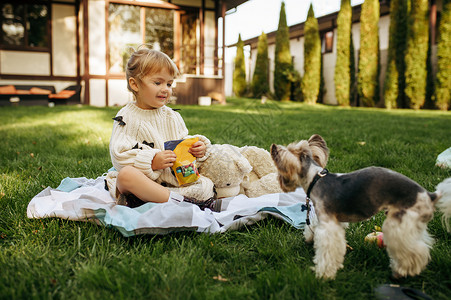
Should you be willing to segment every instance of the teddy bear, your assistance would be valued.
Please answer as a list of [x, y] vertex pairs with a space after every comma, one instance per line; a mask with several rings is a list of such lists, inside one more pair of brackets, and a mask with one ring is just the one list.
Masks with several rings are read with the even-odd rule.
[[267, 150], [254, 146], [245, 146], [240, 148], [240, 153], [248, 160], [252, 167], [252, 170], [248, 176], [244, 178], [244, 180], [241, 185], [242, 189], [242, 193], [246, 194], [250, 198], [258, 197], [262, 195], [274, 193], [281, 193], [283, 192], [280, 186], [279, 182], [277, 169], [272, 159], [270, 154]]
[[212, 144], [209, 150], [208, 157], [206, 160], [196, 163], [200, 174], [212, 180], [217, 194], [217, 198], [232, 197], [237, 195], [240, 193], [241, 185], [245, 177], [249, 175], [252, 170], [252, 167], [247, 159], [240, 152], [238, 147], [227, 144]]
[[242, 193], [251, 198], [271, 193], [278, 193], [282, 191], [278, 182], [277, 171], [273, 163], [268, 151], [254, 146], [245, 146], [240, 148], [229, 144], [213, 144], [210, 149], [208, 158], [202, 162], [198, 162], [198, 169], [200, 174], [212, 180], [214, 184], [218, 198], [232, 197]]

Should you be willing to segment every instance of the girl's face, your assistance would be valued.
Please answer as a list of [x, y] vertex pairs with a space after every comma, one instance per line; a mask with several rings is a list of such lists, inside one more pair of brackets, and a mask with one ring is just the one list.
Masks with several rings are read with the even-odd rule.
[[133, 77], [129, 79], [130, 86], [135, 92], [136, 100], [136, 104], [139, 108], [144, 109], [156, 109], [161, 107], [165, 105], [169, 100], [172, 94], [172, 86], [174, 79], [170, 74], [166, 68], [157, 73], [144, 76], [141, 81], [135, 80]]

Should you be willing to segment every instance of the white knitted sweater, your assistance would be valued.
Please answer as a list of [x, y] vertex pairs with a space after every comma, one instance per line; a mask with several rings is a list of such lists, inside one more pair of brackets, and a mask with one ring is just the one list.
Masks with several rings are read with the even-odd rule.
[[[171, 140], [175, 140], [188, 138], [188, 130], [180, 114], [166, 106], [152, 110], [144, 110], [138, 107], [134, 103], [130, 103], [125, 106], [117, 113], [116, 118], [120, 116], [125, 124], [115, 120], [109, 146], [112, 163], [114, 167], [118, 170], [127, 165], [131, 165], [140, 170], [151, 179], [159, 183], [167, 183], [173, 186], [178, 186], [178, 182], [169, 168], [161, 170], [152, 170], [152, 162], [156, 153], [164, 150], [164, 142]], [[210, 141], [206, 137], [199, 135], [195, 135], [207, 145], [207, 151], [204, 157], [196, 159], [199, 161], [205, 160], [208, 156], [211, 145]]]

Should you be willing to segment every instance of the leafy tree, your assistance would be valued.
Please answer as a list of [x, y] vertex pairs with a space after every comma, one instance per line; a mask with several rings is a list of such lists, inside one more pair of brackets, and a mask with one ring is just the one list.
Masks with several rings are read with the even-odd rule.
[[417, 109], [421, 108], [425, 102], [427, 67], [427, 57], [429, 38], [428, 0], [410, 0], [410, 11], [408, 27], [407, 43], [407, 47], [405, 59], [406, 63], [406, 69], [405, 73], [406, 79], [406, 86], [405, 90], [409, 103], [410, 108]]
[[267, 36], [263, 31], [258, 40], [256, 64], [252, 81], [252, 90], [254, 98], [259, 98], [269, 92], [268, 71], [268, 63], [269, 65], [268, 56], [268, 51]]
[[374, 106], [378, 99], [377, 90], [378, 92], [379, 64], [379, 40], [378, 25], [380, 14], [379, 0], [366, 0], [362, 5], [362, 9], [360, 19], [360, 45], [359, 62], [358, 87], [361, 104], [365, 106]]
[[451, 50], [451, 0], [443, 0], [443, 8], [439, 28], [439, 37], [437, 51], [438, 60], [437, 64], [436, 85], [435, 97], [438, 108], [446, 111], [451, 105], [450, 90], [451, 92]]
[[350, 49], [351, 39], [352, 11], [350, 0], [341, 0], [341, 7], [337, 19], [337, 53], [334, 78], [335, 88], [335, 94], [338, 104], [344, 106], [349, 106], [350, 102], [351, 73], [350, 71], [351, 47]]
[[282, 1], [279, 19], [278, 29], [276, 33], [275, 50], [275, 58], [274, 83], [274, 91], [276, 99], [281, 100], [288, 100], [290, 95], [290, 82], [288, 79], [292, 71], [292, 66], [290, 48], [289, 33], [289, 29], [287, 25], [285, 9], [285, 3]]
[[312, 104], [316, 103], [318, 97], [321, 79], [321, 43], [320, 39], [317, 19], [315, 18], [312, 3], [309, 9], [307, 19], [304, 26], [304, 75], [302, 81], [302, 92], [305, 102]]
[[245, 68], [244, 47], [244, 43], [241, 38], [241, 34], [239, 36], [237, 44], [237, 49], [236, 56], [234, 61], [233, 84], [233, 89], [235, 96], [239, 97], [243, 96], [246, 90], [246, 73]]
[[387, 108], [405, 107], [404, 91], [405, 87], [405, 78], [404, 74], [405, 70], [405, 60], [407, 26], [408, 8], [408, 0], [392, 0], [390, 4], [390, 18], [389, 41], [388, 59], [386, 76], [384, 84], [384, 101]]

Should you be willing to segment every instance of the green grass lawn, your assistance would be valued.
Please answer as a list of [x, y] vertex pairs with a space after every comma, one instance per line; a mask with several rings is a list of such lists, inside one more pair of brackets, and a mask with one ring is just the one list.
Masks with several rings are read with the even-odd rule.
[[[111, 167], [108, 146], [114, 116], [119, 108], [69, 107], [0, 107], [0, 299], [217, 299], [374, 299], [373, 289], [380, 284], [391, 283], [388, 257], [385, 251], [363, 241], [376, 225], [381, 225], [384, 217], [382, 213], [366, 222], [352, 224], [347, 232], [348, 243], [352, 248], [346, 255], [344, 269], [340, 270], [335, 281], [318, 280], [310, 269], [314, 253], [312, 245], [304, 243], [302, 232], [277, 219], [269, 218], [254, 225], [222, 234], [209, 235], [189, 232], [158, 236], [140, 236], [125, 238], [117, 231], [90, 223], [51, 219], [27, 219], [26, 208], [31, 198], [47, 186], [57, 187], [64, 177], [99, 177]], [[451, 113], [435, 111], [387, 110], [304, 105], [299, 103], [269, 102], [263, 105], [257, 100], [229, 99], [226, 106], [215, 105], [210, 107], [178, 106], [191, 134], [204, 134], [214, 143], [227, 143], [239, 146], [254, 145], [268, 149], [272, 143], [287, 144], [319, 133], [327, 141], [331, 154], [328, 169], [332, 172], [346, 172], [370, 165], [387, 167], [409, 176], [431, 191], [442, 180], [451, 176], [451, 170], [444, 170], [434, 166], [437, 155], [451, 145]], [[428, 228], [437, 241], [431, 252], [432, 260], [425, 271], [419, 276], [402, 280], [398, 284], [422, 290], [435, 299], [449, 299], [451, 294], [451, 234], [446, 233], [437, 213]]]

